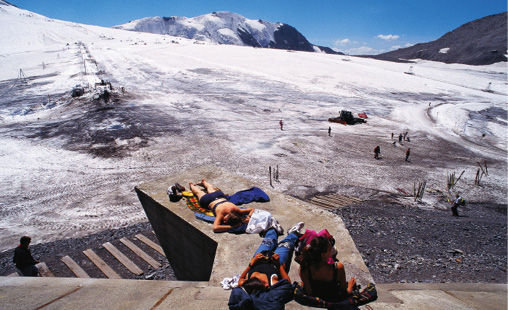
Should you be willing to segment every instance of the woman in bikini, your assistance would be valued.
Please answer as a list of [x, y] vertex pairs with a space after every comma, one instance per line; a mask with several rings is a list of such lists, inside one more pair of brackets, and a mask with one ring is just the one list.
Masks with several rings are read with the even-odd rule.
[[[214, 214], [215, 218], [213, 225], [213, 231], [216, 233], [226, 232], [231, 229], [248, 223], [254, 210], [253, 208], [247, 208], [243, 209], [228, 201], [225, 194], [203, 179], [200, 183], [194, 184], [189, 182], [190, 189], [197, 198], [201, 207], [210, 210]], [[205, 192], [200, 185], [201, 185], [207, 190]]]
[[303, 282], [303, 287], [306, 293], [311, 296], [318, 297], [329, 302], [334, 302], [343, 300], [352, 293], [355, 285], [355, 280], [353, 277], [349, 282], [346, 282], [346, 277], [343, 263], [337, 262], [330, 264], [329, 259], [333, 254], [334, 242], [334, 238], [328, 238], [321, 236], [315, 238], [302, 250], [302, 260], [300, 266], [300, 276]]

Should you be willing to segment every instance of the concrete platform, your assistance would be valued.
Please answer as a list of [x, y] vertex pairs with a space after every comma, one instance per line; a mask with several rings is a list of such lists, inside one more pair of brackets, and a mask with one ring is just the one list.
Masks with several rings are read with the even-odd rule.
[[[354, 276], [361, 285], [365, 286], [373, 280], [363, 260], [341, 218], [334, 214], [305, 202], [271, 190], [269, 185], [259, 185], [213, 166], [206, 166], [182, 172], [177, 176], [172, 176], [139, 185], [136, 189], [157, 237], [179, 280], [188, 280], [209, 281], [210, 286], [218, 286], [223, 279], [241, 273], [246, 267], [262, 239], [258, 234], [247, 234], [237, 235], [226, 233], [213, 233], [211, 224], [195, 218], [194, 214], [187, 207], [183, 200], [177, 203], [170, 202], [167, 193], [167, 187], [177, 182], [188, 188], [189, 181], [198, 182], [203, 178], [226, 193], [230, 194], [256, 186], [260, 188], [268, 194], [271, 200], [265, 203], [250, 203], [245, 206], [270, 211], [286, 231], [298, 221], [304, 221], [306, 229], [320, 230], [326, 228], [335, 237], [338, 257], [345, 267], [347, 279]], [[292, 280], [298, 280], [298, 264], [293, 261], [289, 275]], [[211, 263], [211, 269], [207, 272], [205, 264]]]
[[[124, 280], [93, 279], [0, 277], [0, 309], [5, 310], [36, 309], [146, 309], [226, 309], [230, 292], [216, 286], [211, 286], [206, 282], [164, 281]], [[377, 284], [380, 298], [376, 302], [369, 304], [373, 309], [417, 309], [430, 310], [467, 309], [490, 310], [507, 309], [507, 284], [478, 284], [450, 283], [448, 284]], [[286, 309], [310, 309], [292, 301], [286, 305]]]

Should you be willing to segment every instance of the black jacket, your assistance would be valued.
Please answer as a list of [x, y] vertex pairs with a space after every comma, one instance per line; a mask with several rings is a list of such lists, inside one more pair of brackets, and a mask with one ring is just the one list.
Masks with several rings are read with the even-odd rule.
[[25, 248], [20, 245], [15, 249], [14, 254], [13, 261], [18, 269], [22, 269], [28, 266], [37, 264], [37, 261], [33, 259], [30, 249]]

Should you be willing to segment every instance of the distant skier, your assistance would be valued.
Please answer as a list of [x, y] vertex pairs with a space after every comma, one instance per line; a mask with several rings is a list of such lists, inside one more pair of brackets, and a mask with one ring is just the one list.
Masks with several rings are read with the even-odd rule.
[[410, 148], [407, 148], [405, 155], [405, 161], [409, 161], [410, 152]]
[[374, 157], [375, 159], [379, 159], [380, 150], [380, 146], [376, 146], [374, 150]]
[[279, 123], [281, 131], [283, 130], [283, 120], [280, 120]]
[[329, 125], [328, 132], [328, 136], [331, 136], [331, 128]]

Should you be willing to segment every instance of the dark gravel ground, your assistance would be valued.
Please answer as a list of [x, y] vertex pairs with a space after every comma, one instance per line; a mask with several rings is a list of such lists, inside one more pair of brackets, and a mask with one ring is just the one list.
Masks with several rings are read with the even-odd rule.
[[[176, 280], [174, 273], [166, 258], [151, 248], [135, 238], [136, 234], [141, 233], [158, 244], [158, 242], [152, 231], [151, 225], [146, 222], [119, 229], [108, 230], [81, 238], [75, 238], [40, 244], [35, 244], [30, 246], [34, 258], [46, 263], [55, 276], [60, 277], [75, 277], [68, 267], [60, 260], [63, 256], [68, 255], [75, 261], [93, 278], [107, 278], [81, 251], [91, 249], [119, 274], [122, 278], [127, 279], [168, 280]], [[142, 269], [144, 273], [138, 276], [133, 274], [124, 267], [110, 254], [101, 246], [106, 242], [110, 242]], [[132, 252], [119, 241], [124, 236], [152, 257], [161, 263], [162, 267], [155, 270], [147, 263]], [[5, 276], [16, 271], [12, 260], [14, 249], [0, 253], [0, 275]]]
[[507, 283], [507, 230], [506, 205], [484, 204], [468, 204], [465, 209], [459, 208], [460, 217], [451, 217], [451, 211], [422, 209], [414, 206], [407, 206], [379, 197], [374, 201], [366, 201], [334, 211], [342, 217], [351, 235], [363, 257], [375, 281], [382, 283], [404, 282], [444, 282]]

